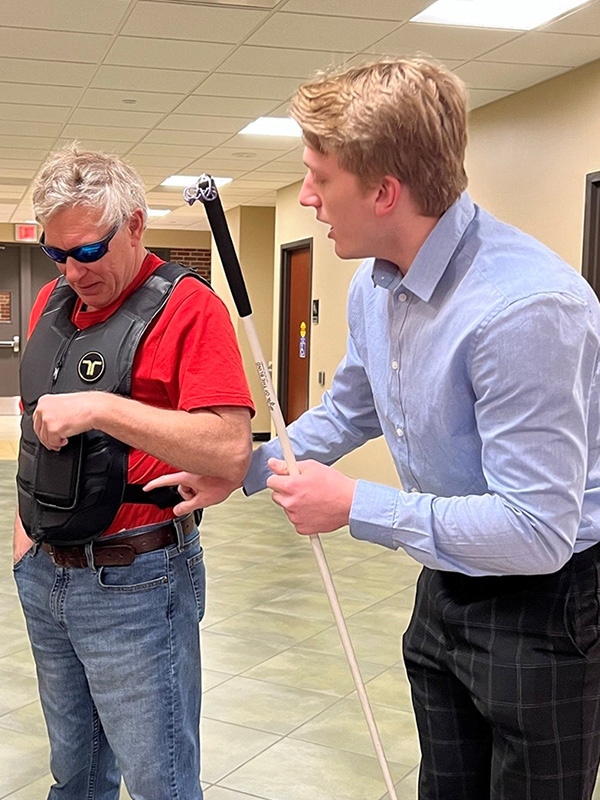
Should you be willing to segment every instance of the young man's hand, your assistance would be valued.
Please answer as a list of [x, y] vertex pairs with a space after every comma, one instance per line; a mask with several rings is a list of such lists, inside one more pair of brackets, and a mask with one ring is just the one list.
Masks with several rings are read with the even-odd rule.
[[173, 511], [178, 517], [196, 510], [223, 502], [235, 490], [241, 487], [241, 483], [228, 481], [222, 478], [196, 475], [188, 472], [179, 472], [173, 474], [165, 475], [152, 480], [144, 486], [144, 491], [149, 491], [153, 489], [168, 486], [176, 486], [184, 501], [174, 507]]
[[323, 465], [313, 460], [299, 461], [298, 466], [300, 476], [290, 476], [285, 461], [271, 458], [267, 463], [275, 474], [268, 479], [267, 485], [273, 492], [272, 498], [275, 503], [282, 507], [299, 534], [308, 535], [330, 532], [348, 524], [352, 502], [357, 481], [346, 476], [334, 468]]

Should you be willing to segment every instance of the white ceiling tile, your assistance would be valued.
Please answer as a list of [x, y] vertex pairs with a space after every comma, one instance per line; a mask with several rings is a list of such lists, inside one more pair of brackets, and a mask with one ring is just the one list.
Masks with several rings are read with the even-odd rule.
[[188, 145], [173, 145], [150, 143], [143, 143], [136, 146], [131, 152], [131, 155], [168, 157], [193, 159], [198, 158], [209, 149], [205, 147], [199, 147], [192, 144]]
[[44, 156], [33, 158], [15, 158], [7, 156], [0, 152], [0, 169], [15, 169], [32, 170], [37, 171]]
[[150, 2], [138, 2], [122, 31], [124, 35], [143, 36], [157, 38], [197, 40], [230, 43], [238, 43], [267, 16], [266, 12], [247, 9], [209, 8], [205, 6], [193, 7], [191, 5]]
[[36, 171], [35, 169], [29, 169], [9, 168], [5, 167], [0, 169], [0, 181], [5, 179], [12, 180], [20, 179], [27, 180], [31, 178], [35, 175]]
[[16, 204], [4, 204], [3, 202], [0, 206], [0, 222], [10, 222], [12, 213], [16, 210]]
[[17, 121], [4, 119], [0, 108], [0, 129], [4, 135], [28, 136], [33, 134], [38, 136], [55, 137], [60, 133], [62, 126], [60, 123], [36, 121], [34, 125], [26, 121]]
[[200, 147], [213, 147], [221, 144], [229, 139], [230, 134], [224, 133], [225, 134], [191, 131], [177, 131], [160, 129], [156, 129], [148, 134], [144, 139], [144, 143], [154, 143], [165, 144], [186, 145]]
[[131, 90], [122, 90], [124, 91], [93, 88], [88, 88], [85, 93], [80, 103], [80, 107], [120, 110], [129, 106], [123, 100], [135, 100], [135, 111], [159, 111], [165, 113], [172, 110], [181, 100], [182, 95], [153, 92], [138, 92]]
[[273, 182], [279, 185], [286, 185], [290, 183], [296, 182], [303, 177], [303, 174], [288, 171], [286, 172], [268, 171], [269, 164], [264, 169], [260, 168], [244, 176], [250, 178], [255, 178], [260, 181], [264, 180]]
[[377, 43], [376, 53], [410, 56], [420, 54], [431, 56], [439, 60], [450, 59], [465, 61], [481, 56], [491, 49], [519, 36], [521, 32], [502, 30], [468, 28], [464, 27], [409, 23]]
[[185, 157], [171, 157], [150, 155], [138, 154], [129, 154], [126, 160], [135, 167], [145, 168], [152, 168], [153, 170], [162, 169], [166, 170], [167, 176], [173, 174], [178, 174], [181, 168], [187, 164], [189, 160]]
[[249, 147], [237, 147], [221, 146], [210, 150], [211, 157], [229, 159], [238, 159], [244, 163], [252, 161], [256, 161], [263, 163], [278, 157], [282, 151], [275, 149], [257, 149]]
[[42, 86], [35, 84], [13, 83], [0, 83], [0, 103], [18, 103], [38, 105], [74, 106], [81, 95], [81, 89], [73, 87]]
[[246, 188], [254, 190], [265, 191], [280, 188], [287, 182], [285, 180], [280, 178], [276, 180], [266, 181], [242, 178], [233, 183], [237, 190]]
[[195, 116], [182, 114], [171, 114], [157, 126], [157, 130], [164, 130], [187, 132], [185, 131], [197, 132], [236, 133], [254, 119], [254, 117], [225, 117], [207, 116], [199, 115]]
[[281, 100], [294, 93], [297, 89], [299, 81], [295, 78], [283, 78], [271, 76], [261, 76], [213, 73], [200, 85], [194, 94], [224, 97], [230, 97]]
[[207, 155], [189, 164], [190, 174], [196, 174], [200, 175], [204, 172], [218, 176], [227, 177], [235, 177], [234, 172], [243, 173], [262, 165], [265, 161], [255, 160], [245, 160], [234, 158], [223, 158]]
[[553, 77], [566, 71], [566, 67], [531, 65], [521, 65], [506, 63], [493, 63], [482, 61], [472, 61], [453, 71], [471, 88], [509, 90], [517, 91]]
[[[33, 136], [6, 135], [2, 133], [0, 136], [0, 147], [4, 148], [8, 147], [15, 148], [25, 147], [40, 150], [46, 150], [53, 146], [56, 136], [47, 137]], [[31, 132], [35, 132], [33, 129]]]
[[600, 3], [595, 2], [564, 16], [561, 20], [551, 23], [540, 29], [546, 32], [554, 32], [589, 35], [600, 35]]
[[35, 161], [39, 162], [47, 156], [48, 149], [43, 150], [26, 148], [10, 148], [4, 147], [0, 149], [0, 164], [11, 159], [29, 161]]
[[9, 200], [20, 200], [25, 192], [25, 186], [15, 186], [0, 184], [0, 197]]
[[367, 47], [393, 31], [399, 23], [378, 20], [320, 16], [278, 12], [272, 16], [247, 40], [246, 44], [263, 45], [277, 47], [293, 47], [299, 49], [328, 49], [341, 52], [353, 52]]
[[468, 106], [469, 110], [473, 110], [476, 108], [498, 100], [514, 93], [510, 90], [506, 91], [489, 89], [472, 89], [468, 91]]
[[186, 94], [194, 89], [207, 73], [172, 70], [102, 65], [96, 74], [91, 84], [92, 87], [123, 90], [168, 92]]
[[25, 54], [29, 56], [35, 55], [38, 59], [57, 61], [70, 61], [90, 63], [96, 63], [102, 56], [110, 40], [110, 36], [88, 33], [73, 33], [61, 31], [48, 31], [31, 28], [23, 29], [0, 27], [0, 52], [3, 57], [11, 57], [20, 58]]
[[37, 122], [39, 120], [46, 122], [64, 122], [67, 118], [70, 112], [70, 108], [64, 107], [47, 105], [41, 106], [33, 106], [20, 104], [0, 103], [0, 120], [9, 120], [29, 122]]
[[307, 173], [301, 161], [301, 155], [300, 157], [300, 161], [297, 167], [295, 164], [278, 160], [274, 161], [260, 169], [268, 172], [275, 173], [293, 174], [302, 177]]
[[100, 3], [87, 3], [82, 10], [81, 0], [51, 0], [44, 2], [37, 0], [19, 0], [18, 4], [10, 0], [0, 0], [0, 17], [3, 25], [15, 27], [30, 27], [33, 19], [37, 28], [54, 30], [105, 33], [112, 33], [117, 27], [129, 4], [129, 0], [104, 0]]
[[33, 83], [62, 86], [85, 86], [93, 76], [95, 68], [93, 65], [80, 63], [40, 60], [9, 58], [0, 58], [0, 80], [7, 82]]
[[227, 143], [229, 147], [247, 150], [255, 150], [288, 151], [299, 141], [296, 137], [260, 136], [245, 134], [239, 134], [232, 137]]
[[557, 65], [568, 67], [575, 67], [596, 59], [600, 58], [600, 37], [530, 31], [523, 36], [488, 53], [485, 57], [486, 61], [509, 62], [524, 64]]
[[270, 111], [274, 104], [273, 100], [262, 100], [242, 97], [238, 98], [194, 95], [185, 99], [177, 109], [178, 114], [203, 114], [211, 116], [249, 116], [253, 119]]
[[373, 19], [408, 20], [424, 9], [431, 5], [432, 0], [378, 0], [368, 3], [363, 0], [288, 0], [284, 8], [285, 12], [294, 12], [338, 16], [343, 16]]
[[[74, 111], [70, 121], [74, 123], [88, 125], [104, 125], [120, 127], [147, 128], [151, 128], [162, 119], [163, 114], [150, 112], [122, 110], [113, 110], [97, 108], [82, 108], [78, 107]], [[3, 114], [0, 106], [0, 116]], [[123, 109], [130, 107], [123, 105]]]
[[131, 66], [206, 71], [214, 69], [233, 49], [232, 45], [209, 42], [161, 39], [158, 44], [155, 39], [119, 36], [113, 44], [107, 56], [104, 60], [104, 64], [111, 64], [123, 66]]
[[63, 137], [82, 138], [98, 138], [106, 141], [125, 142], [131, 143], [139, 141], [146, 135], [146, 128], [133, 128], [86, 125], [75, 123], [67, 124], [62, 132]]
[[[98, 151], [109, 154], [113, 154], [121, 156], [125, 155], [131, 146], [132, 143], [101, 140], [85, 137], [77, 137], [77, 140], [82, 148], [87, 150]], [[58, 140], [57, 147], [63, 147], [72, 143], [74, 137], [65, 137]]]
[[[349, 66], [359, 66], [368, 64], [378, 59], [380, 55], [369, 53], [361, 53], [351, 58], [348, 62]], [[464, 63], [464, 59], [452, 59], [444, 58], [443, 60], [437, 59], [438, 61], [451, 70], [459, 66]]]
[[296, 78], [300, 80], [307, 79], [316, 71], [341, 66], [348, 57], [348, 53], [327, 51], [305, 50], [273, 47], [241, 46], [219, 68], [218, 72], [233, 73], [241, 73], [251, 75], [276, 75]]

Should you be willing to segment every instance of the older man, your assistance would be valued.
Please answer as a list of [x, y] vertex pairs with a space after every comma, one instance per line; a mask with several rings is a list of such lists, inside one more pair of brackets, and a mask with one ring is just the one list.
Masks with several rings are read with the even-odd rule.
[[18, 477], [19, 514], [15, 528], [15, 575], [36, 663], [41, 698], [51, 744], [52, 787], [48, 798], [117, 800], [121, 774], [134, 800], [200, 800], [199, 763], [200, 662], [198, 624], [204, 610], [204, 570], [196, 517], [173, 515], [174, 498], [140, 491], [145, 482], [178, 466], [221, 479], [240, 480], [249, 465], [251, 401], [231, 323], [223, 304], [197, 276], [179, 265], [166, 264], [145, 249], [142, 238], [147, 211], [141, 178], [118, 158], [71, 147], [50, 157], [37, 180], [34, 195], [35, 215], [44, 227], [42, 250], [55, 262], [62, 276], [41, 290], [31, 313], [30, 337], [22, 366], [23, 425]]

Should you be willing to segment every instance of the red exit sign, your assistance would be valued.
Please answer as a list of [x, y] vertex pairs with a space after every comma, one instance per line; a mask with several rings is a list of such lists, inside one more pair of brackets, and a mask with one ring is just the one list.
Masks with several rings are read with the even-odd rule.
[[24, 224], [15, 224], [15, 240], [21, 242], [38, 242], [38, 228], [37, 224], [32, 224], [26, 223]]

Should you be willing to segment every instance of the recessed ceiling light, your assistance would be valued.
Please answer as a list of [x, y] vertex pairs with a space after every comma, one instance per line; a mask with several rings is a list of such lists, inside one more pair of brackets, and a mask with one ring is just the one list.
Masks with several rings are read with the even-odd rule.
[[276, 117], [260, 117], [239, 131], [240, 134], [248, 134], [299, 138], [302, 134], [301, 129], [296, 121], [287, 117], [282, 118]]
[[438, 0], [409, 21], [415, 22], [489, 28], [530, 30], [550, 21], [566, 12], [583, 5], [590, 0], [503, 0], [499, 2], [495, 0]]
[[161, 217], [166, 215], [170, 213], [172, 209], [166, 209], [148, 208], [148, 217]]
[[[163, 181], [160, 185], [165, 186], [181, 187], [186, 188], [196, 183], [200, 176], [198, 175], [194, 176], [190, 175], [172, 175]], [[217, 187], [218, 188], [230, 182], [234, 179], [227, 177], [213, 177], [213, 178]]]

